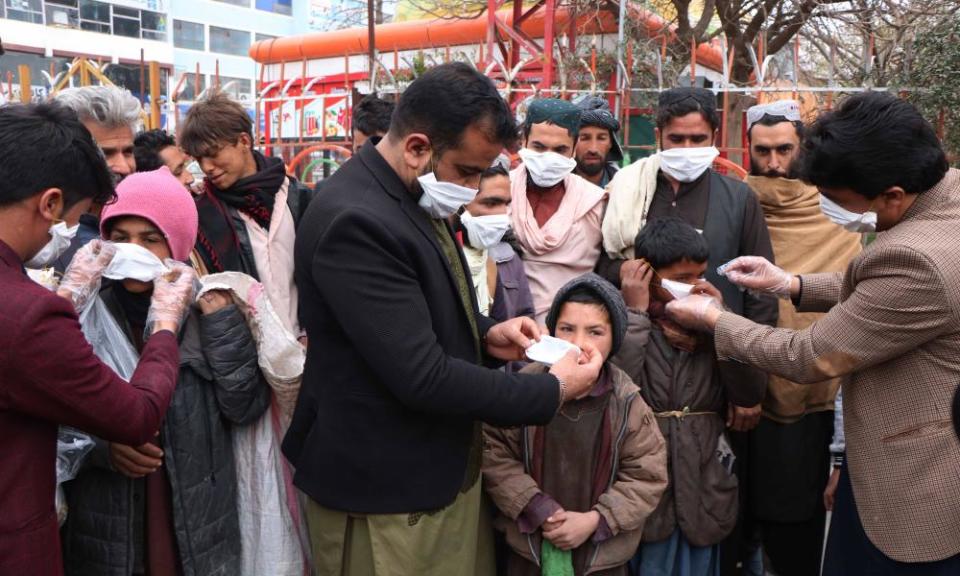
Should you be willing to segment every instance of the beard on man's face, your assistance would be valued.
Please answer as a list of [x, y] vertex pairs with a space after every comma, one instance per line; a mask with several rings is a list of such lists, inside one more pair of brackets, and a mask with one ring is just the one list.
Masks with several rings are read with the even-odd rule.
[[595, 156], [577, 158], [577, 172], [591, 176], [595, 176], [603, 171], [605, 167], [605, 162], [603, 158], [598, 158]]
[[773, 178], [777, 178], [796, 179], [798, 176], [797, 171], [794, 167], [797, 161], [792, 162], [787, 171], [773, 170], [761, 170], [759, 161], [751, 155], [750, 172], [751, 176], [759, 176]]

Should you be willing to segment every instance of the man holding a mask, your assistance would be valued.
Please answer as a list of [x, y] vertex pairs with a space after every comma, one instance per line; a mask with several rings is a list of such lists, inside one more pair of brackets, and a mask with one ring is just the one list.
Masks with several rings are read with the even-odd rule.
[[296, 468], [295, 485], [308, 495], [307, 514], [315, 569], [320, 574], [461, 575], [493, 575], [492, 529], [480, 500], [481, 422], [510, 425], [547, 423], [566, 400], [585, 395], [601, 368], [602, 356], [589, 346], [578, 359], [571, 353], [544, 375], [510, 375], [481, 365], [519, 359], [540, 331], [529, 317], [496, 324], [480, 314], [465, 261], [447, 219], [475, 196], [481, 175], [516, 135], [513, 117], [491, 81], [466, 64], [452, 63], [434, 67], [411, 84], [402, 95], [387, 135], [370, 141], [326, 182], [324, 194], [318, 196], [304, 214], [296, 244], [296, 279], [309, 345], [302, 389], [282, 451]]
[[114, 195], [110, 174], [93, 138], [74, 113], [58, 104], [8, 105], [0, 108], [0, 171], [0, 281], [0, 427], [3, 440], [0, 483], [0, 574], [62, 575], [57, 515], [54, 506], [57, 425], [69, 425], [111, 441], [140, 445], [153, 437], [169, 404], [177, 376], [179, 358], [176, 335], [182, 314], [192, 300], [194, 273], [185, 265], [175, 271], [175, 277], [157, 279], [150, 306], [151, 332], [130, 383], [123, 380], [98, 359], [82, 334], [75, 309], [90, 297], [113, 253], [113, 246], [94, 241], [81, 248], [60, 282], [59, 296], [32, 282], [22, 266], [58, 237], [49, 231], [58, 223], [74, 224], [93, 202], [109, 203]]
[[836, 112], [823, 116], [807, 133], [800, 175], [820, 189], [822, 210], [831, 220], [854, 232], [880, 232], [876, 240], [841, 273], [794, 276], [761, 258], [739, 258], [723, 268], [727, 278], [749, 290], [792, 299], [801, 311], [828, 312], [823, 318], [804, 330], [773, 329], [723, 310], [711, 299], [695, 295], [667, 305], [677, 322], [713, 332], [719, 357], [748, 364], [804, 384], [843, 375], [847, 463], [841, 473], [824, 567], [825, 575], [892, 574], [960, 574], [960, 445], [950, 422], [951, 403], [960, 375], [960, 260], [957, 256], [957, 231], [960, 226], [960, 172], [950, 169], [934, 130], [909, 103], [882, 93], [866, 93], [848, 98]]

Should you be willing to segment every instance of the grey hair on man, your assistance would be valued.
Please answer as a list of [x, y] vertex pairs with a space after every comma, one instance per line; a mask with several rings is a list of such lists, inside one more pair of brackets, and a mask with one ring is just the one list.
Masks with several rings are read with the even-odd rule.
[[127, 90], [114, 86], [86, 86], [88, 87], [72, 88], [61, 91], [55, 97], [56, 101], [74, 110], [83, 124], [94, 123], [107, 128], [129, 127], [133, 134], [137, 133], [140, 127], [141, 119], [141, 105], [138, 99]]

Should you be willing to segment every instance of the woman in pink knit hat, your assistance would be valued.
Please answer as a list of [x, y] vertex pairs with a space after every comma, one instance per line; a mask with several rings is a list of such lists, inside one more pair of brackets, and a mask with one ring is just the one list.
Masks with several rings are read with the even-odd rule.
[[[88, 466], [67, 487], [69, 513], [64, 532], [64, 563], [68, 574], [126, 576], [133, 574], [195, 575], [239, 573], [241, 557], [239, 526], [236, 503], [237, 482], [229, 426], [247, 424], [266, 410], [270, 391], [261, 378], [255, 345], [243, 316], [227, 294], [211, 292], [191, 309], [180, 333], [181, 362], [178, 383], [169, 411], [153, 441], [138, 447], [98, 441]], [[99, 291], [99, 302], [123, 332], [126, 342], [136, 351], [142, 350], [154, 277], [164, 273], [165, 261], [188, 261], [197, 233], [197, 212], [193, 198], [165, 166], [156, 171], [131, 174], [117, 188], [117, 201], [104, 208], [101, 220], [102, 238], [116, 244], [117, 254], [104, 271], [103, 278], [112, 278]], [[107, 322], [90, 320], [89, 314], [83, 319], [85, 331], [105, 331]]]

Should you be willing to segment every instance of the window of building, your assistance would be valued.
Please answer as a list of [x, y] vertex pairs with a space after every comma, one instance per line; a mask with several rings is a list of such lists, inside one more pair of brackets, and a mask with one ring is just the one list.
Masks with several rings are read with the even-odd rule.
[[206, 77], [202, 74], [198, 76], [194, 73], [189, 73], [184, 71], [184, 69], [177, 69], [175, 73], [175, 84], [182, 80], [178, 97], [178, 101], [194, 101], [198, 94], [202, 93], [206, 88]]
[[249, 32], [211, 26], [209, 27], [210, 43], [209, 51], [226, 54], [241, 56], [246, 56], [251, 45]]
[[[140, 77], [141, 69], [139, 65], [133, 64], [113, 64], [107, 68], [105, 74], [115, 85], [123, 87], [127, 89], [137, 98], [145, 102], [149, 102], [150, 79], [151, 81], [150, 71], [148, 66], [144, 66], [144, 80], [143, 82], [144, 94], [141, 94], [141, 86]], [[169, 72], [167, 68], [160, 68], [160, 82], [161, 96], [167, 96]]]
[[259, 10], [286, 15], [292, 15], [292, 0], [256, 0], [256, 8]]
[[46, 24], [49, 26], [67, 28], [79, 28], [79, 13], [77, 8], [52, 2], [48, 2], [45, 7]]
[[167, 18], [165, 14], [143, 10], [141, 13], [141, 19], [142, 35], [143, 39], [166, 41], [167, 37]]
[[255, 39], [257, 42], [265, 40], [269, 40], [279, 38], [276, 36], [267, 34], [257, 33], [255, 35]]
[[250, 79], [220, 76], [220, 89], [236, 100], [243, 102], [250, 102], [252, 99], [252, 83]]
[[43, 24], [44, 20], [42, 0], [4, 0], [6, 11], [6, 18], [31, 23]]
[[122, 36], [134, 38], [140, 38], [141, 34], [141, 28], [139, 19], [126, 18], [114, 15], [112, 23], [113, 25], [113, 34], [117, 36]]
[[80, 20], [80, 25], [81, 29], [89, 31], [110, 34], [111, 30], [110, 5], [103, 2], [99, 2], [94, 0], [79, 0]]
[[110, 5], [104, 2], [93, 0], [80, 0], [79, 4], [80, 10], [80, 15], [82, 20], [110, 24]]
[[202, 24], [178, 20], [174, 20], [174, 45], [179, 48], [198, 50], [202, 51], [205, 50], [205, 38], [204, 25]]
[[240, 6], [250, 8], [250, 0], [214, 0], [216, 1], [237, 6]]

